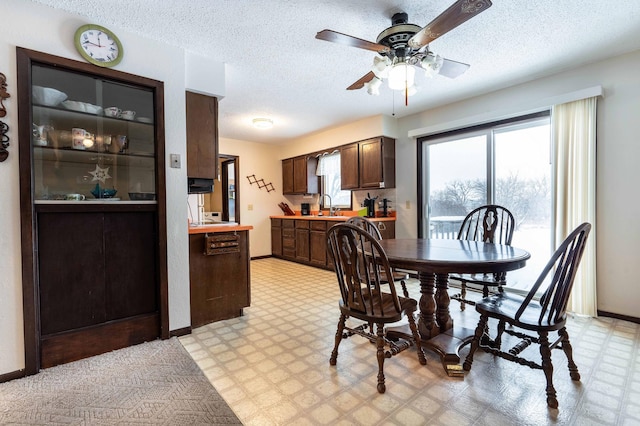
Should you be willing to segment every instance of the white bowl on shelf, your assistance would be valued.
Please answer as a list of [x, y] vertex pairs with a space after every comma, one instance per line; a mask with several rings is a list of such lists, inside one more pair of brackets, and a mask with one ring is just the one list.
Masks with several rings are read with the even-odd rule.
[[58, 90], [51, 88], [34, 85], [32, 88], [32, 95], [34, 103], [47, 106], [56, 106], [67, 99], [67, 94]]
[[92, 114], [100, 115], [102, 112], [103, 108], [99, 106], [87, 103], [84, 104], [85, 110], [85, 112]]
[[84, 112], [86, 111], [84, 102], [70, 100], [66, 100], [62, 102], [62, 106], [67, 109], [75, 111]]

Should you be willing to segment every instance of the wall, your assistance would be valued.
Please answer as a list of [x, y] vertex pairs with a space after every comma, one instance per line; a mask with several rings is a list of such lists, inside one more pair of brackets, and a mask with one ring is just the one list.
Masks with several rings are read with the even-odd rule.
[[[250, 257], [266, 256], [271, 254], [271, 245], [270, 222], [269, 216], [282, 213], [277, 204], [282, 201], [282, 179], [278, 148], [273, 145], [235, 140], [220, 137], [219, 154], [239, 156], [239, 201], [238, 210], [240, 214], [240, 224], [245, 225], [250, 225], [254, 227], [249, 233], [250, 239]], [[256, 179], [263, 179], [265, 183], [272, 183], [276, 191], [267, 192], [266, 188], [259, 189], [257, 184], [250, 185], [247, 175], [255, 175]]]
[[[87, 23], [84, 19], [52, 8], [18, 0], [2, 0], [2, 24], [0, 28], [0, 70], [7, 78], [7, 89], [11, 96], [5, 103], [9, 114], [2, 119], [10, 126], [9, 159], [0, 164], [0, 181], [2, 185], [0, 192], [0, 221], [5, 225], [0, 228], [0, 327], [0, 375], [24, 368], [24, 353], [22, 308], [21, 251], [19, 196], [17, 93], [16, 61], [16, 46], [27, 48], [77, 60], [83, 60], [74, 48], [73, 37], [76, 28]], [[108, 25], [122, 40], [126, 52], [123, 61], [115, 68], [122, 71], [164, 81], [166, 162], [170, 153], [177, 153], [186, 159], [185, 108], [185, 68], [184, 51], [142, 38], [123, 29]], [[166, 173], [167, 195], [167, 240], [170, 330], [190, 326], [189, 299], [188, 242], [187, 223], [185, 219], [186, 191], [186, 169], [172, 169], [167, 166]]]
[[457, 103], [438, 108], [398, 120], [398, 133], [403, 136], [396, 141], [396, 160], [402, 167], [397, 169], [397, 193], [399, 212], [396, 230], [398, 238], [417, 235], [417, 211], [415, 207], [417, 196], [416, 138], [406, 135], [418, 136], [443, 129], [464, 126], [529, 112], [552, 104], [560, 95], [599, 85], [604, 88], [604, 97], [598, 100], [597, 137], [597, 220], [596, 225], [598, 310], [637, 317], [640, 297], [634, 265], [637, 261], [637, 244], [640, 240], [640, 199], [637, 195], [640, 170], [636, 164], [640, 154], [640, 146], [637, 136], [640, 132], [640, 79], [636, 76], [640, 65], [640, 50], [632, 53], [561, 73]]

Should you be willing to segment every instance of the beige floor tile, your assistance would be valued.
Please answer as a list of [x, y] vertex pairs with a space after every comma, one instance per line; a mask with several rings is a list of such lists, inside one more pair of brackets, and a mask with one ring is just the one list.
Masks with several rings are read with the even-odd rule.
[[[582, 379], [579, 383], [570, 380], [563, 351], [553, 351], [554, 377], [560, 408], [552, 411], [546, 406], [544, 373], [517, 365], [481, 352], [476, 353], [472, 370], [462, 380], [447, 377], [436, 353], [426, 350], [428, 366], [419, 365], [414, 347], [385, 361], [386, 394], [376, 392], [377, 364], [374, 345], [357, 336], [341, 341], [337, 367], [329, 365], [339, 313], [337, 306], [339, 295], [334, 273], [272, 258], [251, 261], [252, 287], [252, 305], [244, 310], [244, 316], [203, 326], [179, 339], [217, 389], [245, 425], [511, 425], [640, 425], [640, 325], [615, 319], [571, 316], [567, 326]], [[477, 321], [476, 311], [469, 307], [462, 314], [453, 303], [452, 314], [456, 323], [473, 328]], [[418, 280], [408, 280], [409, 290], [413, 297], [419, 297]], [[529, 353], [535, 360], [539, 355], [536, 348]], [[468, 349], [462, 348], [460, 356], [465, 357]]]

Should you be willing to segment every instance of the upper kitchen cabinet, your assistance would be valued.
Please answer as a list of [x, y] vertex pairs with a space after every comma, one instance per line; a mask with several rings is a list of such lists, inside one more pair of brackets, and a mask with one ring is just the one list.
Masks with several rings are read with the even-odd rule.
[[187, 91], [186, 96], [187, 172], [188, 178], [215, 179], [218, 174], [218, 101], [216, 97], [199, 94]]
[[28, 375], [44, 368], [155, 339], [169, 336], [166, 250], [166, 217], [163, 82], [17, 47], [17, 79], [21, 230], [23, 259], [22, 272], [25, 343], [25, 369]]
[[340, 147], [341, 185], [341, 189], [346, 190], [359, 189], [359, 167], [358, 142]]
[[283, 194], [317, 194], [319, 189], [319, 178], [316, 174], [318, 158], [314, 156], [308, 156], [306, 155], [282, 160], [283, 186]]
[[341, 158], [341, 186], [343, 190], [383, 188], [395, 188], [395, 140], [387, 137], [378, 137], [343, 146], [340, 148]]

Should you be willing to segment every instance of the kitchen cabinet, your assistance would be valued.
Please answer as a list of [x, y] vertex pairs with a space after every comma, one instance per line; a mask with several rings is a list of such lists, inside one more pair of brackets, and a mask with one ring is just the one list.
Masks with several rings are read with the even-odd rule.
[[160, 250], [166, 243], [163, 83], [153, 80], [17, 47], [21, 224], [23, 261], [22, 271], [25, 332], [25, 362], [27, 374], [34, 374], [41, 368], [68, 362], [161, 337], [168, 338], [168, 322], [166, 254]]
[[282, 257], [289, 260], [296, 260], [296, 241], [295, 224], [294, 220], [288, 219], [282, 219]]
[[343, 190], [352, 189], [395, 188], [395, 140], [387, 137], [378, 137], [343, 146], [340, 150], [341, 154], [341, 187]]
[[190, 296], [191, 304], [191, 324], [193, 328], [217, 321], [241, 316], [244, 308], [250, 306], [250, 263], [248, 231], [232, 231], [230, 232], [198, 233], [189, 235]]
[[317, 194], [319, 190], [319, 178], [316, 174], [317, 164], [317, 158], [313, 156], [305, 156], [307, 155], [282, 160], [283, 186], [283, 194], [287, 195], [294, 194]]
[[[308, 219], [303, 216], [297, 216], [296, 218], [290, 219], [271, 218], [272, 256], [325, 269], [333, 269], [332, 263], [327, 251], [326, 231], [332, 226], [346, 220], [330, 220]], [[385, 239], [395, 238], [395, 220], [374, 220], [373, 221]]]
[[218, 173], [218, 99], [214, 97], [186, 91], [186, 127], [187, 149], [187, 176], [192, 178], [217, 179]]
[[309, 259], [310, 263], [316, 266], [323, 267], [327, 267], [327, 239], [326, 232], [329, 224], [325, 221], [310, 221], [309, 246]]
[[309, 262], [310, 251], [309, 242], [309, 221], [299, 220], [295, 220], [295, 254], [296, 260], [304, 262]]
[[341, 189], [346, 190], [359, 189], [359, 171], [358, 142], [340, 147], [340, 154]]
[[272, 256], [282, 256], [282, 219], [271, 219], [271, 240]]

